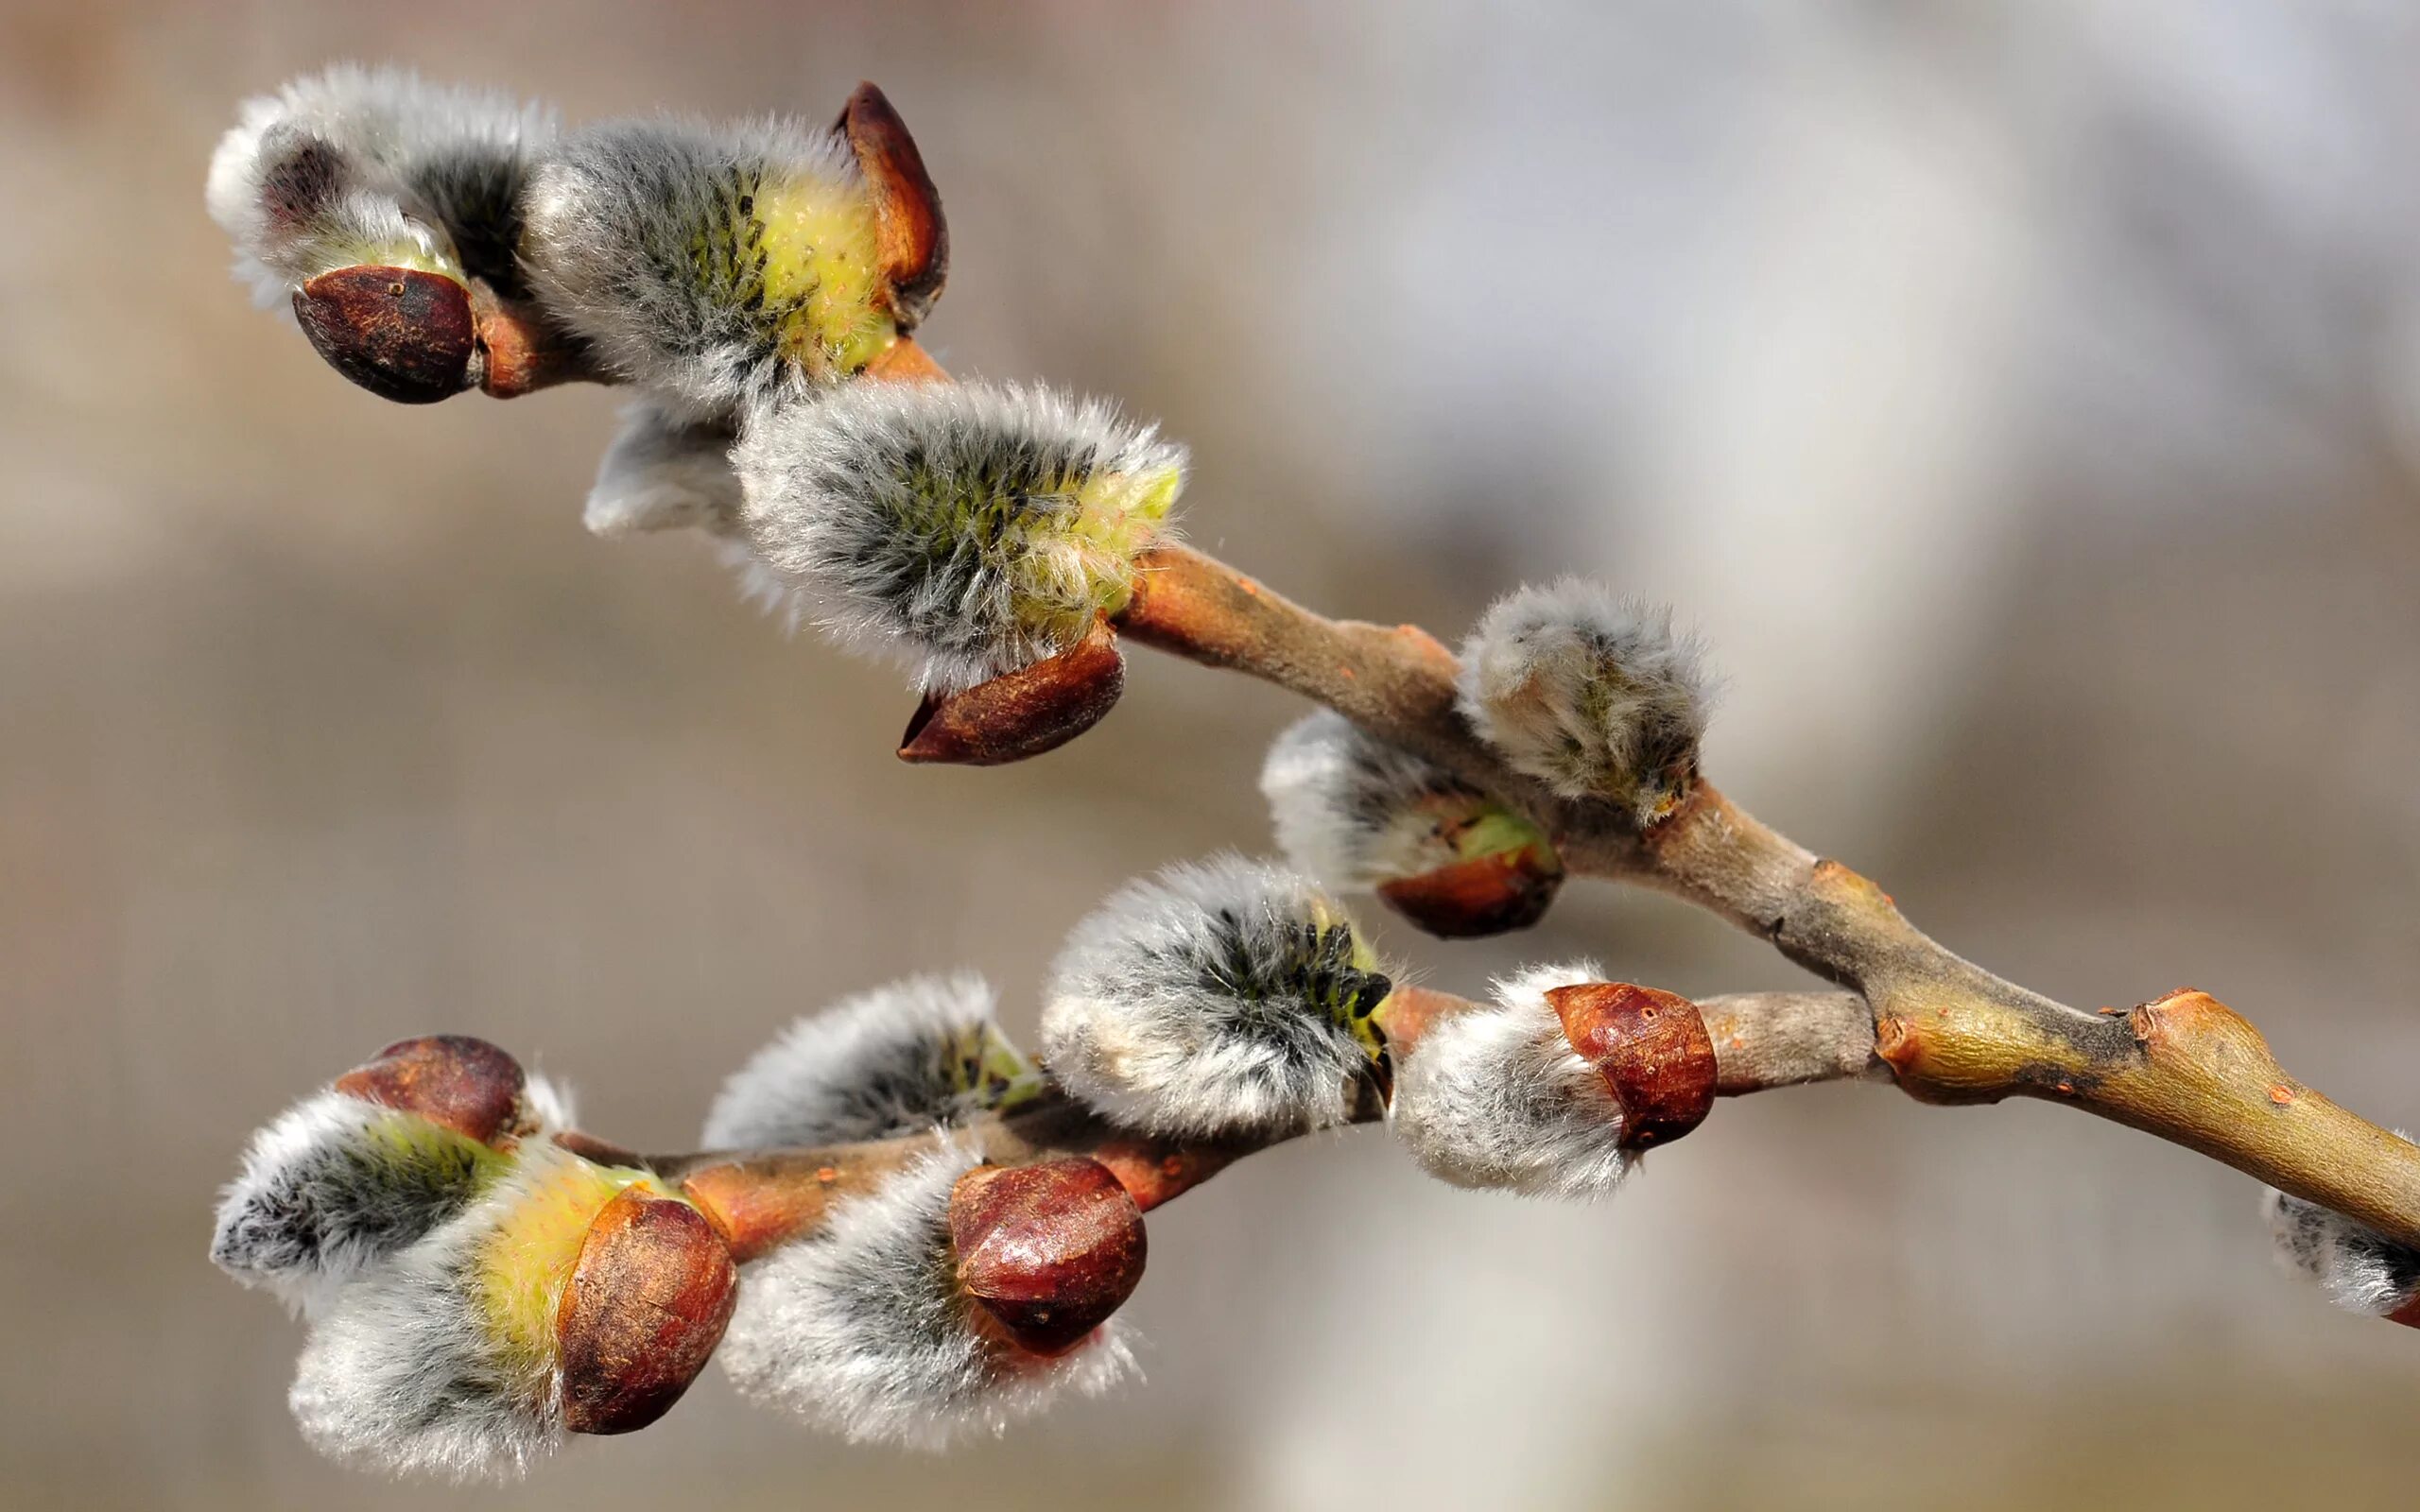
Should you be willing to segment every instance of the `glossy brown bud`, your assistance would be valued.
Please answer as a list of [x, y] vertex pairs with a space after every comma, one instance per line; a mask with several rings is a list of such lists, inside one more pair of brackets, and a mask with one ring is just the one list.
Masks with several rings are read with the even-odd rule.
[[854, 92], [834, 129], [851, 146], [871, 192], [878, 228], [879, 249], [894, 318], [902, 331], [911, 330], [925, 319], [942, 293], [947, 271], [948, 238], [940, 198], [903, 120], [878, 87], [866, 81]]
[[490, 1042], [467, 1036], [439, 1035], [406, 1040], [387, 1046], [371, 1061], [338, 1077], [334, 1085], [337, 1091], [417, 1116], [490, 1145], [513, 1131], [525, 1085], [524, 1070], [511, 1056]]
[[1424, 932], [1443, 939], [1481, 937], [1530, 928], [1543, 918], [1563, 884], [1564, 870], [1552, 852], [1534, 846], [1509, 852], [1470, 857], [1417, 875], [1382, 883], [1375, 890], [1382, 901]]
[[1713, 1044], [1698, 1007], [1687, 999], [1661, 990], [1616, 983], [1586, 983], [1549, 989], [1547, 994], [1575, 1052], [1599, 1070], [1623, 1111], [1622, 1145], [1635, 1149], [1671, 1142], [1693, 1130], [1706, 1117], [1716, 1092], [1717, 1066]]
[[1123, 692], [1123, 658], [1107, 622], [1098, 620], [1074, 647], [947, 696], [926, 698], [909, 723], [897, 754], [904, 762], [987, 765], [1005, 765], [1043, 754], [1076, 738], [1106, 716]]
[[402, 403], [434, 403], [465, 389], [475, 341], [469, 292], [462, 283], [441, 274], [395, 266], [355, 266], [321, 274], [305, 283], [293, 296], [294, 310], [302, 330], [319, 353], [349, 380], [384, 398]]
[[959, 1283], [1022, 1349], [1046, 1356], [1062, 1354], [1081, 1342], [1130, 1297], [1142, 1276], [1148, 1248], [1140, 1209], [1111, 1170], [1089, 1158], [1072, 1158], [1018, 1167], [978, 1167], [959, 1179], [952, 1194], [949, 1219]]
[[736, 1301], [736, 1270], [723, 1239], [697, 1208], [631, 1188], [612, 1199], [592, 1222], [556, 1314], [564, 1424], [571, 1432], [606, 1435], [634, 1431], [655, 1422], [684, 1394], [721, 1339]]

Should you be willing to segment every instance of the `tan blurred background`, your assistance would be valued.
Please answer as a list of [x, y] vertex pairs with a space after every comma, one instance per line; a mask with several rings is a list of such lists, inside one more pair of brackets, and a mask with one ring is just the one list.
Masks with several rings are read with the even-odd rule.
[[[7, 5], [0, 40], [0, 1128], [15, 1156], [0, 1177], [0, 1505], [426, 1507], [432, 1494], [337, 1472], [304, 1451], [282, 1407], [298, 1329], [204, 1261], [210, 1202], [247, 1132], [288, 1099], [406, 1032], [475, 1031], [576, 1083], [591, 1127], [645, 1146], [688, 1141], [717, 1080], [792, 1013], [917, 967], [978, 965], [1024, 1023], [1056, 936], [1116, 880], [1169, 859], [1269, 843], [1253, 774], [1289, 703], [1262, 687], [1149, 658], [1114, 720], [1069, 750], [1015, 770], [908, 770], [888, 754], [910, 702], [892, 676], [752, 616], [697, 541], [594, 541], [577, 518], [615, 401], [596, 388], [406, 410], [350, 388], [244, 298], [199, 202], [203, 161], [239, 97], [334, 58], [389, 59], [557, 100], [573, 120], [653, 108], [830, 114], [860, 76], [881, 80], [915, 129], [950, 208], [956, 266], [928, 339], [955, 369], [1115, 392], [1194, 445], [1193, 537], [1322, 607], [1461, 630], [1494, 592], [1566, 569], [1675, 600], [1714, 643], [1731, 685], [1708, 759], [1730, 791], [1806, 842], [1877, 874], [1919, 922], [2014, 978], [2089, 1005], [2197, 984], [2255, 1016], [2296, 1072], [2380, 1120], [2420, 1123], [2420, 25], [2408, 7], [2172, 3], [1210, 6]], [[713, 1374], [656, 1430], [575, 1451], [482, 1506], [1055, 1507], [2410, 1506], [2419, 1476], [2420, 1348], [2272, 1272], [2248, 1180], [2154, 1142], [2051, 1108], [1933, 1112], [1877, 1089], [1825, 1089], [1732, 1105], [1607, 1208], [1551, 1209], [1426, 1184], [1373, 1131], [1272, 1153], [1153, 1218], [1153, 1270], [1134, 1303], [1150, 1383], [947, 1460], [847, 1449], [744, 1404]], [[1547, 928], [1505, 944], [1446, 948], [1387, 930], [1435, 982], [1469, 990], [1516, 958], [1595, 953], [1619, 973], [1697, 992], [1791, 984], [1792, 969], [1713, 922], [1645, 895], [1575, 887]]]

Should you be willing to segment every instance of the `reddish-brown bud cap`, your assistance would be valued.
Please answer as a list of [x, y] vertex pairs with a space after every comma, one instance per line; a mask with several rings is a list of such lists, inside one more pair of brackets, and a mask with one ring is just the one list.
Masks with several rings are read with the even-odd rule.
[[1507, 853], [1475, 856], [1414, 876], [1388, 881], [1376, 889], [1381, 900], [1423, 931], [1440, 938], [1481, 937], [1530, 928], [1543, 918], [1561, 886], [1564, 872], [1549, 854], [1533, 846]]
[[525, 1084], [524, 1071], [513, 1057], [494, 1044], [468, 1036], [438, 1035], [400, 1040], [385, 1048], [373, 1059], [336, 1079], [335, 1089], [341, 1093], [413, 1114], [488, 1144], [513, 1130]]
[[1575, 1051], [1601, 1074], [1623, 1111], [1622, 1144], [1634, 1149], [1671, 1142], [1696, 1128], [1709, 1111], [1716, 1091], [1717, 1067], [1713, 1044], [1697, 1005], [1679, 995], [1627, 984], [1587, 983], [1548, 989], [1547, 996]]
[[948, 239], [940, 198], [908, 128], [879, 88], [866, 81], [852, 94], [835, 129], [852, 146], [871, 192], [877, 223], [883, 270], [889, 283], [894, 318], [904, 332], [922, 322], [940, 297], [947, 273]]
[[1089, 1158], [1072, 1158], [1020, 1167], [978, 1167], [959, 1179], [951, 1196], [950, 1224], [959, 1283], [1022, 1349], [1046, 1356], [1063, 1353], [1082, 1341], [1126, 1300], [1141, 1279], [1148, 1248], [1140, 1210], [1110, 1169]]
[[349, 380], [384, 398], [402, 403], [434, 403], [460, 392], [469, 383], [468, 369], [475, 344], [469, 292], [462, 283], [441, 274], [393, 266], [357, 266], [326, 272], [306, 282], [294, 295], [293, 305], [302, 330], [319, 353]]
[[944, 697], [926, 697], [909, 723], [897, 754], [904, 762], [986, 765], [1004, 765], [1044, 754], [1076, 738], [1106, 716], [1123, 691], [1123, 659], [1108, 623], [1097, 620], [1082, 641], [1053, 656]]
[[565, 1425], [572, 1433], [618, 1435], [647, 1427], [666, 1413], [688, 1388], [721, 1339], [736, 1300], [736, 1271], [725, 1242], [697, 1208], [631, 1188], [612, 1199], [592, 1223], [556, 1314]]

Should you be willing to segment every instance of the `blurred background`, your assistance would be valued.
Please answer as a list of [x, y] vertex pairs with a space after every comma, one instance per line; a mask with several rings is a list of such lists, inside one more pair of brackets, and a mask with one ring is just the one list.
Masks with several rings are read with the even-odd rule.
[[[1319, 607], [1461, 631], [1495, 592], [1568, 570], [1677, 602], [1729, 678], [1707, 764], [1760, 816], [1880, 878], [1916, 920], [1995, 970], [2083, 1005], [2131, 1004], [2189, 981], [2253, 1016], [2295, 1072], [2382, 1122], [2420, 1122], [2420, 21], [2408, 7], [2195, 3], [1333, 5], [124, 6], [9, 1], [0, 34], [0, 1504], [425, 1507], [431, 1491], [345, 1474], [308, 1453], [282, 1405], [300, 1330], [204, 1260], [212, 1196], [252, 1126], [390, 1039], [440, 1028], [489, 1036], [579, 1088], [589, 1127], [647, 1148], [686, 1143], [718, 1079], [794, 1013], [916, 968], [981, 967], [1023, 1029], [1058, 936], [1118, 880], [1172, 859], [1270, 843], [1254, 774], [1294, 704], [1248, 681], [1146, 657], [1115, 718], [1063, 753], [1004, 771], [908, 769], [889, 754], [912, 702], [893, 676], [752, 615], [699, 539], [591, 540], [577, 518], [616, 402], [596, 387], [407, 410], [354, 390], [245, 298], [200, 205], [203, 162], [240, 97], [334, 59], [390, 60], [558, 101], [571, 121], [657, 108], [831, 115], [859, 77], [879, 79], [914, 129], [948, 203], [956, 260], [927, 340], [953, 369], [1115, 393], [1194, 446], [1191, 536]], [[520, 1487], [441, 1496], [465, 1506], [1054, 1507], [2409, 1506], [2415, 1342], [2273, 1272], [2250, 1181], [2177, 1149], [2053, 1108], [1933, 1111], [1881, 1090], [1829, 1088], [1731, 1104], [1607, 1207], [1558, 1209], [1427, 1184], [1373, 1130], [1273, 1151], [1153, 1217], [1153, 1268], [1132, 1306], [1150, 1383], [948, 1459], [843, 1448], [740, 1402], [715, 1372], [655, 1430], [575, 1448]], [[1468, 991], [1517, 959], [1593, 954], [1615, 973], [1700, 994], [1802, 980], [1769, 951], [1659, 898], [1578, 885], [1532, 936], [1455, 948], [1384, 930], [1434, 983]]]

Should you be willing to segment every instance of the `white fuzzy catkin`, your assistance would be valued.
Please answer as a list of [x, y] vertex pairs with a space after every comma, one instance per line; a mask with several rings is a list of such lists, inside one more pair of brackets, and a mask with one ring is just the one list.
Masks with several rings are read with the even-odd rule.
[[[606, 123], [569, 133], [534, 176], [526, 201], [523, 264], [548, 314], [584, 340], [605, 365], [686, 418], [730, 423], [752, 401], [807, 396], [846, 374], [822, 369], [794, 337], [803, 304], [769, 291], [765, 276], [769, 229], [760, 200], [795, 193], [832, 202], [840, 220], [872, 216], [853, 151], [829, 130], [781, 118], [726, 124], [666, 119]], [[870, 234], [871, 218], [837, 232]]]
[[747, 490], [741, 531], [772, 576], [804, 596], [816, 619], [847, 644], [905, 661], [921, 687], [949, 692], [1020, 667], [1074, 644], [1100, 610], [1121, 608], [1132, 587], [1134, 556], [1152, 541], [1183, 483], [1184, 449], [1120, 417], [1113, 405], [1034, 386], [858, 383], [820, 403], [754, 412], [733, 456]]
[[[238, 1281], [270, 1291], [293, 1312], [307, 1316], [322, 1312], [337, 1292], [461, 1211], [510, 1161], [511, 1156], [411, 1114], [329, 1090], [303, 1100], [253, 1135], [238, 1176], [224, 1191], [214, 1228], [211, 1259]], [[570, 1125], [565, 1100], [553, 1087], [533, 1075], [524, 1088], [519, 1126], [527, 1138]]]
[[2263, 1205], [2281, 1264], [2313, 1278], [2336, 1305], [2359, 1314], [2381, 1315], [2397, 1311], [2420, 1297], [2420, 1251], [2396, 1242], [2339, 1212], [2271, 1189], [2264, 1194]]
[[616, 435], [605, 454], [584, 507], [583, 524], [590, 532], [603, 538], [687, 527], [725, 536], [733, 529], [742, 503], [741, 487], [729, 458], [736, 436], [727, 427], [684, 421], [643, 399], [624, 408]]
[[1594, 962], [1528, 969], [1494, 984], [1495, 1005], [1448, 1016], [1431, 1023], [1398, 1069], [1392, 1116], [1392, 1127], [1426, 1172], [1454, 1185], [1563, 1198], [1590, 1198], [1612, 1193], [1634, 1161], [1621, 1146], [1622, 1110], [1599, 1073], [1573, 1051], [1545, 993], [1552, 988], [1601, 979]]
[[935, 1450], [1033, 1415], [1063, 1392], [1096, 1395], [1132, 1374], [1134, 1363], [1115, 1319], [1071, 1352], [1052, 1359], [1030, 1355], [977, 1329], [972, 1301], [958, 1289], [947, 1219], [953, 1185], [978, 1159], [950, 1148], [901, 1172], [874, 1192], [838, 1205], [821, 1234], [785, 1246], [751, 1268], [717, 1357], [743, 1393], [857, 1441], [882, 1441]]
[[1366, 1019], [1392, 988], [1343, 914], [1307, 881], [1284, 869], [1230, 856], [1166, 868], [1153, 878], [1129, 884], [1074, 929], [1052, 969], [1042, 1019], [1042, 1057], [1063, 1088], [1113, 1122], [1156, 1134], [1188, 1136], [1298, 1132], [1342, 1124], [1352, 1115], [1352, 1085], [1372, 1070], [1374, 1044]]
[[1300, 719], [1278, 736], [1264, 763], [1259, 785], [1271, 809], [1276, 838], [1290, 865], [1329, 887], [1364, 891], [1392, 880], [1421, 875], [1461, 859], [1437, 825], [1442, 809], [1475, 810], [1488, 803], [1486, 797], [1432, 764], [1402, 748], [1373, 737], [1334, 711], [1321, 710]]
[[702, 1141], [708, 1150], [827, 1144], [882, 1138], [961, 1121], [994, 1105], [1010, 1088], [989, 1057], [1008, 1048], [994, 1022], [995, 994], [980, 975], [917, 976], [844, 999], [820, 1013], [799, 1019], [726, 1081], [705, 1121]]
[[1673, 795], [1672, 774], [1692, 765], [1704, 730], [1711, 693], [1698, 643], [1674, 631], [1668, 609], [1623, 601], [1594, 582], [1569, 577], [1547, 587], [1524, 587], [1492, 606], [1463, 645], [1459, 705], [1478, 733], [1516, 770], [1537, 779], [1565, 798], [1609, 798], [1651, 819]]
[[275, 93], [248, 99], [213, 155], [205, 197], [213, 217], [237, 245], [237, 271], [264, 303], [281, 302], [294, 287], [323, 271], [361, 263], [399, 264], [483, 277], [510, 292], [520, 284], [514, 260], [522, 192], [533, 159], [555, 136], [552, 112], [493, 92], [428, 84], [408, 71], [341, 64], [291, 81]]
[[459, 1481], [510, 1479], [556, 1449], [564, 1434], [555, 1349], [519, 1348], [501, 1335], [487, 1309], [480, 1281], [489, 1246], [526, 1208], [553, 1200], [550, 1185], [599, 1181], [594, 1167], [549, 1142], [524, 1143], [520, 1159], [465, 1211], [340, 1293], [312, 1329], [288, 1402], [307, 1441], [331, 1458], [402, 1474], [433, 1474]]

